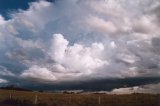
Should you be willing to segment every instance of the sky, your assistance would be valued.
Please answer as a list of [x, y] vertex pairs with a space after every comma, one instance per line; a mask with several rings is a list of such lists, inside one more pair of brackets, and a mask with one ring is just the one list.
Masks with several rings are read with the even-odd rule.
[[0, 86], [13, 85], [38, 90], [75, 90], [98, 91], [104, 91], [112, 93], [129, 93], [133, 92], [154, 93], [160, 93], [160, 15], [160, 0], [22, 0], [17, 0], [17, 2], [10, 0], [1, 0], [0, 3]]

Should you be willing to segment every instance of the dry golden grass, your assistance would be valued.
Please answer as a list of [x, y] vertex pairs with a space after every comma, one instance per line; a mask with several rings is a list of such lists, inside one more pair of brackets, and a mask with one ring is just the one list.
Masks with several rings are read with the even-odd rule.
[[[160, 95], [146, 94], [135, 94], [117, 95], [98, 94], [69, 94], [53, 93], [49, 93], [31, 92], [18, 91], [6, 90], [0, 90], [0, 106], [34, 106], [35, 104], [35, 97], [37, 94], [37, 106], [160, 106]], [[99, 102], [99, 96], [100, 98], [100, 105]]]

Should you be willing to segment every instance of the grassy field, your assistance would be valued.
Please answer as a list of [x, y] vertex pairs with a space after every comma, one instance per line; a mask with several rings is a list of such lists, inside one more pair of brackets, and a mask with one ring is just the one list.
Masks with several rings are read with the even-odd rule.
[[99, 94], [69, 94], [53, 93], [49, 93], [31, 92], [18, 91], [6, 90], [0, 90], [0, 106], [41, 106], [160, 106], [160, 95], [144, 94], [135, 94], [117, 95]]

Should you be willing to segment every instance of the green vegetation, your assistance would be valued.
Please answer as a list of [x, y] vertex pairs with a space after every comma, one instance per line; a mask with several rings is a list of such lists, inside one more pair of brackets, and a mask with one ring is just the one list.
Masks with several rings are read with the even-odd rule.
[[133, 94], [117, 95], [99, 94], [71, 94], [53, 93], [49, 93], [43, 92], [45, 93], [35, 92], [20, 91], [6, 90], [0, 90], [0, 106], [41, 106], [160, 106], [160, 95], [146, 94]]

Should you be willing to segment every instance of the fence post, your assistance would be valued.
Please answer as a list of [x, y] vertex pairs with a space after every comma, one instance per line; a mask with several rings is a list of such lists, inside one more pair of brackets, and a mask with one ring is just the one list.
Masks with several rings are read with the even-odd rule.
[[101, 105], [101, 100], [100, 95], [98, 98], [98, 102], [99, 106]]
[[10, 99], [12, 99], [12, 94], [10, 92]]
[[37, 95], [35, 95], [35, 99], [34, 104], [37, 105], [37, 97], [38, 99]]

